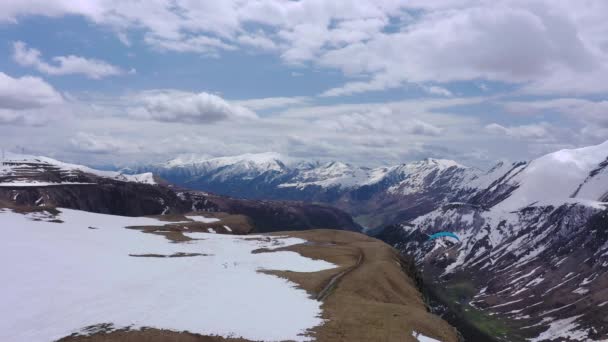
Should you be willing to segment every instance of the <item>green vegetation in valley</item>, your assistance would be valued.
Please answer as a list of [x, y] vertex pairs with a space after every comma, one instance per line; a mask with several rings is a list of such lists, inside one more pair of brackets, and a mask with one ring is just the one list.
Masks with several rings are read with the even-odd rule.
[[[505, 320], [491, 315], [484, 311], [471, 306], [469, 303], [477, 293], [475, 286], [466, 276], [457, 276], [446, 282], [442, 283], [438, 286], [434, 286], [430, 289], [434, 297], [439, 300], [441, 304], [446, 305], [451, 313], [467, 323], [481, 332], [494, 338], [498, 341], [510, 341], [514, 342], [525, 341], [525, 339], [517, 335]], [[425, 283], [430, 284], [430, 282]]]

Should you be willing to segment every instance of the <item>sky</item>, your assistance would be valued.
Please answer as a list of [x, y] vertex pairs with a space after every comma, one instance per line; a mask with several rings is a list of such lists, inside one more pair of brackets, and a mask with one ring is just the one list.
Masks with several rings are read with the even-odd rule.
[[556, 150], [598, 144], [608, 139], [608, 2], [603, 0], [566, 1], [558, 0], [487, 1], [311, 0], [145, 0], [6, 0], [0, 2], [0, 106], [0, 147], [6, 150], [48, 156], [66, 161], [92, 165], [125, 165], [155, 163], [188, 153], [211, 157], [273, 151], [296, 159], [337, 160], [368, 166], [387, 165], [429, 158], [452, 159], [466, 165], [487, 168], [499, 160], [528, 160]]

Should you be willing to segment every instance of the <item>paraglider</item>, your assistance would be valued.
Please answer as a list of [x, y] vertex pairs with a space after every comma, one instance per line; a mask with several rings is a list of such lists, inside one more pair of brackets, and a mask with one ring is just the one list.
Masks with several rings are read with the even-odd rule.
[[460, 241], [459, 237], [455, 234], [451, 232], [437, 232], [439, 233], [435, 233], [429, 236], [429, 241], [432, 240], [442, 237], [450, 237], [456, 239], [459, 243]]

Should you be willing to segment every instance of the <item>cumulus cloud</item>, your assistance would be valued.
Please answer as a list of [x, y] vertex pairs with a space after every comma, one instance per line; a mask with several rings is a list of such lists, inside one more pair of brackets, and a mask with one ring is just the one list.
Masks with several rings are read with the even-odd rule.
[[367, 82], [377, 86], [366, 89], [362, 83], [347, 83], [343, 88], [352, 92], [398, 86], [404, 82], [422, 82], [427, 81], [444, 82], [464, 80], [485, 79], [509, 82], [536, 82], [567, 72], [583, 76], [599, 68], [601, 60], [587, 41], [581, 40], [577, 25], [569, 18], [569, 13], [556, 7], [551, 11], [541, 3], [529, 5], [523, 2], [496, 2], [454, 10], [450, 9], [424, 12], [420, 19], [403, 31], [390, 34], [380, 33], [368, 41], [324, 52], [319, 61], [323, 65], [339, 68], [348, 73], [370, 73], [374, 76]]
[[125, 74], [126, 72], [118, 67], [97, 59], [89, 59], [82, 57], [73, 55], [63, 56], [57, 56], [52, 58], [54, 65], [44, 61], [40, 51], [33, 48], [29, 48], [24, 42], [18, 41], [13, 43], [13, 57], [14, 61], [23, 66], [33, 67], [40, 72], [50, 75], [62, 75], [81, 74], [92, 79], [99, 79], [110, 76]]
[[233, 104], [216, 95], [210, 94], [205, 92], [195, 93], [168, 90], [164, 91], [149, 91], [139, 94], [136, 98], [136, 105], [129, 110], [132, 117], [167, 122], [174, 122], [200, 124], [207, 124], [227, 120], [249, 120], [258, 118], [256, 113], [249, 109], [240, 105]]
[[59, 109], [64, 102], [63, 96], [50, 85], [38, 77], [26, 76], [14, 78], [1, 72], [0, 73], [0, 125], [38, 126], [42, 126], [46, 124], [54, 117], [59, 117], [64, 113]]
[[239, 35], [236, 39], [241, 44], [246, 45], [263, 50], [268, 51], [274, 51], [279, 49], [278, 44], [262, 32], [256, 32], [258, 33], [248, 34], [247, 33]]
[[14, 78], [4, 73], [0, 72], [0, 109], [22, 110], [25, 109], [39, 108], [62, 103], [63, 99], [60, 93], [55, 90], [52, 86], [40, 78], [29, 76]]
[[[522, 159], [522, 151], [543, 151], [565, 145], [584, 145], [604, 138], [608, 124], [606, 103], [601, 96], [578, 96], [582, 94], [606, 94], [608, 87], [608, 50], [606, 46], [608, 1], [590, 0], [582, 4], [566, 0], [510, 1], [437, 1], [409, 0], [312, 1], [240, 0], [210, 1], [142, 1], [94, 0], [84, 2], [24, 0], [0, 2], [0, 21], [17, 22], [29, 15], [59, 16], [78, 15], [113, 32], [124, 44], [137, 46], [139, 39], [156, 51], [218, 56], [226, 51], [273, 54], [287, 64], [297, 64], [303, 70], [340, 72], [345, 82], [323, 92], [323, 96], [341, 96], [405, 87], [426, 91], [432, 98], [392, 103], [353, 103], [355, 98], [347, 100], [307, 97], [279, 97], [231, 101], [209, 93], [157, 90], [81, 105], [87, 117], [50, 130], [47, 135], [57, 134], [55, 145], [70, 143], [74, 150], [113, 151], [111, 139], [120, 130], [126, 144], [137, 140], [137, 147], [158, 142], [157, 153], [196, 152], [223, 154], [286, 149], [307, 157], [321, 156], [354, 161], [389, 160], [425, 156], [474, 158], [483, 155], [487, 159], [515, 156]], [[14, 91], [0, 73], [0, 120], [5, 123], [21, 124], [43, 112], [53, 114], [61, 101], [73, 102], [39, 79]], [[14, 50], [16, 60], [51, 75], [74, 73], [100, 78], [112, 73], [112, 64], [76, 56], [44, 58], [39, 51], [17, 41]], [[474, 83], [494, 99], [458, 98], [455, 93], [469, 93]], [[19, 140], [29, 134], [16, 135], [6, 126], [0, 128], [0, 138]], [[199, 123], [216, 125], [201, 138]], [[505, 89], [517, 95], [518, 101], [510, 101]], [[486, 115], [479, 114], [482, 107], [497, 110]], [[266, 111], [258, 120], [255, 111]], [[233, 133], [229, 140], [224, 138], [227, 131]], [[86, 132], [72, 138], [72, 132]], [[121, 131], [131, 127], [130, 135]], [[452, 111], [450, 106], [462, 106]]]
[[[146, 43], [163, 50], [200, 53], [216, 57], [220, 51], [240, 49], [276, 52], [286, 63], [312, 64], [341, 70], [345, 75], [363, 77], [325, 92], [328, 97], [400, 87], [404, 84], [438, 84], [466, 80], [488, 80], [519, 84], [526, 93], [594, 93], [608, 91], [608, 85], [601, 81], [608, 76], [608, 52], [605, 41], [608, 25], [603, 14], [608, 12], [608, 3], [602, 0], [590, 0], [582, 4], [566, 0], [512, 1], [409, 1], [379, 0], [341, 1], [287, 1], [265, 0], [244, 2], [239, 0], [193, 2], [164, 0], [151, 2], [111, 1], [94, 0], [85, 2], [24, 0], [3, 2], [0, 6], [0, 20], [16, 22], [23, 15], [82, 15], [97, 24], [112, 27], [122, 41], [129, 30], [141, 30]], [[83, 64], [82, 60], [64, 60], [66, 64]], [[60, 65], [49, 70], [62, 70]], [[442, 91], [437, 95], [448, 95]]]

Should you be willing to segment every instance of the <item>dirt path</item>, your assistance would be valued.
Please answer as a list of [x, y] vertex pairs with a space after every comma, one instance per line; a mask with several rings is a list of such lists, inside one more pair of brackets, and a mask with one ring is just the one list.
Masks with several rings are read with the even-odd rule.
[[342, 279], [348, 274], [361, 266], [364, 260], [364, 254], [359, 248], [359, 255], [356, 264], [352, 266], [338, 274], [332, 277], [325, 287], [318, 293], [316, 299], [320, 301], [324, 301], [331, 293], [331, 292]]

